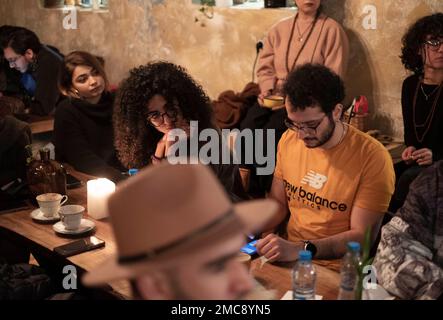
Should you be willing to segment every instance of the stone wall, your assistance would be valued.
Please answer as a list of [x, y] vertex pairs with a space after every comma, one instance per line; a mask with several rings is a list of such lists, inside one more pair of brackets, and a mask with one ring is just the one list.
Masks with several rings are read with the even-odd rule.
[[[190, 0], [110, 0], [108, 12], [78, 12], [78, 29], [66, 31], [63, 27], [64, 12], [60, 10], [40, 8], [38, 0], [1, 0], [0, 15], [0, 24], [22, 25], [35, 31], [43, 42], [57, 46], [65, 53], [78, 49], [86, 50], [103, 56], [107, 63], [107, 71], [113, 83], [117, 83], [126, 76], [128, 69], [154, 59], [169, 60], [185, 66], [195, 78], [201, 82], [211, 97], [216, 98], [219, 93], [227, 89], [241, 91], [245, 84], [251, 81], [256, 42], [264, 36], [269, 28], [280, 19], [294, 14], [294, 10], [284, 9], [245, 10], [226, 8], [216, 8], [212, 19], [206, 18]], [[328, 14], [344, 25], [351, 42], [351, 55], [349, 73], [347, 78], [348, 90], [348, 101], [358, 93], [368, 96], [373, 117], [371, 126], [401, 136], [402, 130], [400, 103], [401, 82], [407, 75], [399, 60], [401, 37], [408, 25], [420, 17], [438, 11], [443, 11], [443, 0], [324, 0], [325, 10]], [[367, 30], [362, 26], [365, 18], [364, 7], [372, 4], [377, 10], [377, 30]]]

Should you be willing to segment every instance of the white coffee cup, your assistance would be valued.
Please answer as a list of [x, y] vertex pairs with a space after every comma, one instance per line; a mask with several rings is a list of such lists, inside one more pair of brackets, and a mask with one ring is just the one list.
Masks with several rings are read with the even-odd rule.
[[85, 208], [83, 206], [77, 205], [68, 205], [60, 208], [59, 212], [61, 219], [61, 221], [67, 230], [75, 230], [79, 229]]
[[36, 199], [39, 205], [41, 213], [42, 212], [44, 216], [45, 217], [50, 218], [56, 216], [59, 211], [60, 207], [68, 200], [68, 196], [59, 194], [57, 193], [45, 193], [47, 194], [42, 194], [36, 197]]
[[236, 259], [237, 261], [242, 263], [248, 270], [249, 272], [251, 265], [251, 260], [252, 260], [251, 256], [245, 253], [241, 252], [237, 254]]

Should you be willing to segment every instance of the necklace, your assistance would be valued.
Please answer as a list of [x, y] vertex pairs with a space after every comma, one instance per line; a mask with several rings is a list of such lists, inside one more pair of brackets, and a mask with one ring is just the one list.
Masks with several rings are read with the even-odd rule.
[[346, 132], [345, 126], [342, 121], [340, 121], [342, 128], [342, 135], [337, 145], [337, 146], [341, 144], [343, 142]]
[[[415, 93], [412, 109], [413, 113], [413, 120], [415, 135], [419, 143], [423, 142], [425, 137], [429, 131], [431, 127], [436, 108], [443, 86], [443, 83], [438, 86], [438, 92], [434, 100], [430, 111], [423, 124], [417, 124], [416, 116], [417, 100], [420, 87], [422, 87], [422, 79], [419, 79]], [[424, 128], [424, 133], [420, 136], [418, 132], [418, 128]], [[429, 97], [433, 94], [432, 93]]]
[[306, 43], [307, 43], [318, 20], [319, 14], [319, 12], [318, 12], [307, 36], [296, 56], [292, 65], [290, 69], [289, 66], [289, 57], [291, 46], [292, 41], [294, 34], [297, 21], [298, 17], [298, 12], [296, 15], [294, 19], [294, 21], [292, 25], [290, 36], [287, 47], [286, 54], [286, 66], [285, 64], [287, 73], [291, 72], [294, 68], [299, 58], [301, 53], [305, 47]]
[[420, 83], [420, 87], [423, 94], [427, 102], [429, 98], [438, 90], [441, 85], [441, 84], [434, 89], [430, 94], [426, 94], [426, 93], [423, 87], [423, 83], [421, 81]]
[[304, 34], [308, 31], [312, 24], [314, 23], [315, 19], [314, 19], [303, 32], [302, 34], [300, 31], [298, 21], [297, 21], [296, 25], [297, 29], [298, 37], [299, 42], [303, 42], [303, 38]]

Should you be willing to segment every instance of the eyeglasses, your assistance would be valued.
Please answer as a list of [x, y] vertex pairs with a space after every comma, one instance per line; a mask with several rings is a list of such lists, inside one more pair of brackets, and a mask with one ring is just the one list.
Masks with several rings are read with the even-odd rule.
[[424, 42], [424, 44], [428, 45], [429, 49], [433, 51], [438, 51], [440, 47], [443, 43], [443, 40], [432, 39]]
[[147, 121], [151, 123], [153, 126], [158, 127], [164, 124], [165, 121], [164, 118], [166, 114], [173, 123], [177, 120], [178, 110], [174, 108], [175, 109], [170, 109], [166, 111], [163, 113], [161, 113], [157, 111], [152, 112], [147, 115]]
[[316, 135], [317, 133], [317, 129], [323, 121], [329, 114], [330, 113], [326, 113], [318, 122], [316, 125], [310, 126], [300, 126], [291, 121], [290, 119], [286, 117], [284, 121], [285, 124], [287, 128], [294, 131], [298, 133], [302, 130], [305, 134], [312, 135]]
[[8, 61], [9, 65], [11, 66], [15, 65], [13, 66], [16, 66], [16, 61], [21, 57], [23, 56], [21, 55], [18, 56], [14, 58], [8, 59], [5, 60]]

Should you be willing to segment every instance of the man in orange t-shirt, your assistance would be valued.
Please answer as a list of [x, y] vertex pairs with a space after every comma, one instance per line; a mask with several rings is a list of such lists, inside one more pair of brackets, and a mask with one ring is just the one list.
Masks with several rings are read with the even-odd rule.
[[373, 241], [377, 236], [384, 214], [387, 210], [394, 188], [395, 179], [392, 160], [388, 152], [379, 142], [368, 135], [340, 121], [343, 109], [341, 102], [345, 96], [343, 82], [340, 77], [324, 66], [308, 64], [298, 68], [289, 75], [285, 88], [288, 117], [285, 121], [289, 129], [282, 137], [278, 146], [277, 161], [270, 197], [278, 201], [281, 206], [279, 214], [267, 227], [271, 230], [283, 222], [289, 211], [290, 215], [287, 228], [288, 239], [286, 240], [274, 234], [269, 234], [257, 244], [258, 252], [271, 261], [292, 261], [297, 259], [299, 250], [310, 250], [319, 264], [338, 270], [340, 265], [338, 260], [346, 253], [346, 246], [349, 241], [363, 242], [366, 229], [371, 226]]

